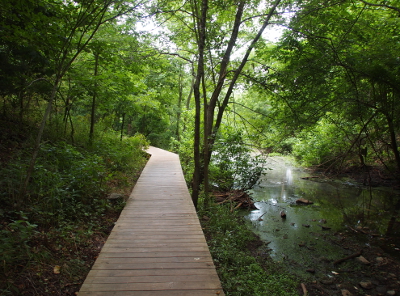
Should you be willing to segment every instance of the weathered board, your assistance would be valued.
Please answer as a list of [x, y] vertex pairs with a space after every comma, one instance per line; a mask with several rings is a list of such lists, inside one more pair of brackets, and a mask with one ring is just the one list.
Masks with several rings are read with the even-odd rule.
[[82, 286], [78, 295], [119, 296], [129, 295], [142, 296], [193, 296], [224, 295], [223, 291], [205, 240], [200, 224], [184, 179], [178, 155], [151, 146], [148, 152], [152, 155], [132, 192], [122, 213], [96, 261]]

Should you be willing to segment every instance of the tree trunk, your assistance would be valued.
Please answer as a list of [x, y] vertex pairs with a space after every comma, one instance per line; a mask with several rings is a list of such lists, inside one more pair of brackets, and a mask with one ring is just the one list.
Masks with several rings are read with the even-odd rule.
[[120, 137], [120, 141], [124, 140], [123, 139], [123, 134], [125, 122], [125, 119], [126, 113], [123, 113], [122, 116], [121, 130]]
[[[213, 127], [214, 121], [214, 112], [226, 78], [227, 70], [233, 48], [237, 40], [238, 35], [244, 8], [245, 2], [243, 0], [239, 2], [236, 14], [231, 36], [229, 41], [224, 55], [220, 65], [220, 70], [217, 84], [215, 89], [212, 94], [209, 104], [208, 105], [205, 97], [204, 106], [204, 143], [203, 158], [204, 166], [203, 170], [204, 182], [204, 191], [207, 197], [209, 190], [209, 176], [208, 174], [210, 161], [216, 134], [212, 134]], [[208, 200], [204, 201], [207, 205]]]
[[395, 159], [397, 167], [397, 170], [400, 171], [400, 154], [398, 148], [396, 137], [396, 132], [393, 124], [393, 120], [389, 115], [385, 114], [388, 124], [391, 141], [391, 148], [394, 154]]
[[18, 208], [21, 206], [27, 191], [27, 188], [31, 178], [35, 165], [36, 161], [40, 148], [41, 141], [43, 134], [46, 122], [51, 112], [52, 106], [54, 100], [59, 86], [60, 78], [57, 77], [54, 83], [52, 91], [41, 123], [35, 143], [34, 149], [30, 163], [28, 168], [24, 182], [20, 189], [19, 195], [19, 199], [17, 203]]
[[180, 128], [179, 130], [181, 115], [182, 110], [181, 109], [183, 97], [183, 92], [182, 73], [180, 68], [179, 81], [179, 91], [178, 104], [178, 108], [176, 121], [176, 129], [175, 133], [176, 135], [177, 141], [180, 141]]
[[[238, 68], [235, 72], [223, 101], [219, 108], [216, 120], [214, 124], [214, 113], [217, 102], [226, 79], [227, 68], [231, 54], [232, 49], [237, 39], [238, 34], [245, 1], [241, 1], [239, 4], [231, 37], [220, 67], [220, 71], [219, 78], [216, 89], [214, 91], [210, 100], [210, 103], [207, 109], [207, 127], [206, 131], [207, 133], [207, 142], [205, 142], [204, 155], [204, 171], [208, 173], [209, 166], [214, 144], [219, 128], [221, 124], [223, 115], [227, 106], [234, 87], [239, 76], [248, 60], [248, 58], [253, 48], [260, 38], [265, 29], [268, 25], [278, 5], [280, 4], [281, 0], [277, 0], [270, 10], [262, 26], [250, 44]], [[208, 186], [205, 186], [205, 190], [208, 190]], [[208, 180], [204, 183], [208, 185]]]
[[96, 108], [97, 90], [97, 83], [96, 78], [98, 75], [99, 53], [94, 52], [95, 63], [94, 68], [94, 79], [95, 79], [93, 92], [92, 99], [91, 114], [91, 118], [89, 136], [89, 145], [92, 146], [93, 144], [94, 133], [95, 117]]
[[198, 49], [199, 53], [198, 64], [197, 72], [195, 82], [193, 86], [193, 90], [195, 99], [195, 120], [194, 143], [194, 147], [193, 151], [194, 155], [194, 168], [192, 190], [192, 200], [195, 207], [197, 208], [197, 206], [200, 190], [200, 175], [201, 171], [200, 150], [200, 128], [201, 98], [200, 88], [204, 72], [204, 52], [206, 37], [206, 24], [208, 5], [208, 0], [203, 0], [201, 7], [201, 13], [200, 18], [196, 18], [200, 21], [197, 23], [198, 37]]
[[193, 88], [195, 81], [194, 73], [193, 75], [191, 85], [190, 91], [188, 96], [186, 100], [186, 110], [189, 110], [190, 108], [190, 103], [193, 92]]

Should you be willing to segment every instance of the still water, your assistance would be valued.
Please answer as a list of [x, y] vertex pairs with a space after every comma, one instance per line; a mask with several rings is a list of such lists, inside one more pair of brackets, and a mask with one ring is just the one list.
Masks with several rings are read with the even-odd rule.
[[[345, 180], [328, 180], [310, 173], [303, 169], [294, 167], [285, 157], [272, 157], [268, 159], [267, 167], [271, 169], [262, 179], [259, 185], [250, 192], [257, 208], [248, 214], [246, 218], [254, 232], [268, 245], [267, 251], [274, 261], [296, 262], [303, 269], [313, 268], [322, 260], [337, 260], [349, 253], [336, 243], [332, 236], [338, 236], [343, 231], [348, 230], [353, 231], [368, 226], [368, 231], [376, 236], [382, 235], [385, 231], [390, 217], [389, 212], [394, 193], [387, 190], [365, 188], [352, 184]], [[295, 202], [300, 198], [314, 202], [310, 205], [300, 205]], [[281, 217], [282, 212], [286, 213], [286, 218]], [[369, 244], [366, 240], [363, 244]]]

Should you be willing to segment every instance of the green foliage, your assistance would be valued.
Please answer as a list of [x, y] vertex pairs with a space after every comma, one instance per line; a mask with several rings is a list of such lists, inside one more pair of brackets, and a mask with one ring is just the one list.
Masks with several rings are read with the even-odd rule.
[[261, 263], [261, 258], [253, 257], [247, 248], [257, 239], [251, 231], [242, 220], [243, 218], [236, 212], [232, 213], [228, 205], [212, 206], [206, 211], [200, 209], [199, 216], [208, 217], [206, 222], [203, 221], [203, 226], [207, 234], [211, 237], [208, 242], [210, 250], [226, 295], [236, 296], [280, 295], [284, 296], [293, 295], [297, 295], [295, 280], [283, 271], [273, 266], [274, 263], [270, 265], [266, 262]]
[[127, 173], [135, 173], [134, 168], [141, 168], [144, 163], [146, 153], [143, 151], [147, 148], [149, 144], [146, 138], [140, 134], [130, 137], [124, 137], [121, 141], [118, 137], [118, 133], [109, 130], [108, 132], [103, 134], [93, 146], [93, 152], [103, 157], [108, 168], [109, 172], [119, 171]]
[[26, 216], [21, 212], [17, 213], [25, 219], [21, 220], [16, 220], [9, 223], [4, 228], [0, 230], [0, 252], [2, 255], [2, 259], [1, 261], [3, 272], [7, 272], [11, 265], [24, 260], [29, 260], [32, 256], [32, 252], [29, 243], [38, 233], [36, 224], [32, 224], [28, 221]]
[[289, 152], [294, 145], [294, 153], [307, 165], [325, 164], [330, 165], [337, 159], [336, 165], [360, 163], [359, 153], [367, 148], [370, 163], [383, 165], [393, 172], [400, 169], [400, 156], [398, 152], [399, 126], [399, 86], [400, 77], [398, 56], [399, 46], [397, 30], [399, 23], [396, 6], [345, 1], [334, 5], [329, 1], [309, 1], [296, 3], [296, 12], [289, 20], [288, 29], [276, 45], [258, 43], [251, 67], [246, 68], [246, 86], [249, 88], [239, 101], [245, 108], [236, 108], [244, 121], [250, 123], [249, 136], [255, 143], [270, 152]]
[[263, 165], [265, 162], [261, 155], [255, 155], [246, 145], [240, 131], [235, 131], [232, 129], [228, 129], [219, 137], [214, 145], [214, 151], [211, 159], [210, 172], [210, 182], [220, 189], [226, 191], [233, 189], [247, 190], [253, 187], [258, 181], [264, 170]]
[[[262, 156], [253, 154], [251, 150], [244, 141], [242, 133], [233, 129], [228, 126], [224, 128], [214, 145], [214, 151], [211, 158], [210, 170], [209, 171], [211, 184], [222, 190], [239, 189], [246, 190], [251, 188], [256, 184], [264, 170], [263, 166], [264, 162]], [[193, 115], [193, 111], [187, 111], [182, 114], [185, 129], [182, 131], [180, 141], [172, 140], [171, 144], [173, 151], [177, 151], [179, 155], [187, 183], [191, 183], [191, 179], [193, 175], [194, 166], [193, 161], [193, 123], [187, 120]]]
[[193, 156], [193, 152], [194, 138], [193, 140], [194, 132], [194, 125], [191, 119], [194, 115], [194, 110], [189, 111], [182, 112], [182, 125], [183, 127], [181, 132], [179, 141], [173, 137], [171, 140], [171, 150], [179, 154], [180, 160], [184, 174], [186, 182], [190, 185], [192, 178], [194, 169]]
[[[353, 135], [352, 132], [357, 127], [351, 127], [343, 125], [339, 126], [325, 119], [321, 119], [313, 129], [309, 131], [304, 131], [298, 135], [297, 139], [293, 147], [293, 154], [302, 165], [309, 166], [322, 164], [325, 166], [333, 165], [336, 161], [339, 166], [342, 159], [354, 155], [348, 153], [352, 143], [348, 136]], [[338, 139], [342, 139], [339, 142]]]
[[38, 288], [46, 285], [43, 279], [49, 266], [60, 265], [64, 276], [59, 285], [73, 283], [81, 272], [84, 277], [89, 268], [87, 255], [93, 247], [91, 241], [92, 237], [107, 233], [110, 227], [106, 217], [122, 210], [126, 201], [108, 201], [105, 196], [111, 191], [124, 192], [131, 189], [133, 183], [147, 160], [144, 150], [148, 144], [146, 139], [141, 134], [121, 139], [117, 133], [107, 130], [98, 142], [94, 142], [90, 151], [57, 139], [51, 134], [51, 141], [42, 144], [28, 190], [28, 195], [23, 201], [18, 193], [23, 181], [30, 155], [29, 151], [21, 151], [9, 162], [0, 169], [0, 251], [2, 255], [1, 266], [0, 294], [14, 291], [14, 296], [21, 293], [14, 284], [19, 280], [19, 274], [27, 273], [31, 280]]
[[[61, 221], [89, 217], [94, 212], [102, 213], [111, 206], [105, 198], [108, 183], [117, 176], [121, 178], [129, 174], [129, 180], [135, 178], [147, 160], [142, 149], [146, 147], [147, 143], [143, 136], [139, 135], [121, 140], [115, 135], [104, 136], [103, 141], [99, 142], [94, 151], [85, 151], [62, 141], [55, 144], [46, 143], [41, 146], [41, 151], [28, 189], [30, 198], [21, 205], [29, 219], [34, 219], [35, 223], [39, 224], [43, 227], [57, 226]], [[0, 170], [1, 183], [0, 202], [6, 208], [13, 208], [20, 203], [17, 189], [20, 188], [26, 166], [27, 160], [21, 157]], [[126, 180], [125, 184], [130, 183]]]

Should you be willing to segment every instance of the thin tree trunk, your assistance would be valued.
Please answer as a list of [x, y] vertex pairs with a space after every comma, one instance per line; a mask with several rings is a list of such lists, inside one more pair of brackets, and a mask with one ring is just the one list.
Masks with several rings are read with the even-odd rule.
[[183, 96], [183, 90], [182, 77], [182, 73], [180, 70], [179, 79], [179, 89], [178, 106], [176, 128], [175, 135], [176, 133], [177, 141], [180, 141], [180, 126], [181, 112]]
[[395, 129], [393, 124], [393, 120], [390, 116], [385, 114], [388, 124], [391, 141], [391, 148], [394, 154], [395, 159], [398, 171], [400, 171], [400, 154], [398, 148], [397, 142]]
[[123, 139], [123, 132], [124, 128], [125, 120], [126, 113], [123, 113], [122, 116], [121, 131], [120, 137], [120, 141], [124, 140]]
[[70, 122], [71, 130], [70, 139], [71, 137], [71, 143], [74, 144], [74, 132], [75, 132], [73, 123], [70, 111], [68, 113], [68, 117]]
[[198, 66], [195, 83], [194, 84], [193, 89], [195, 100], [195, 120], [194, 143], [194, 168], [192, 190], [192, 200], [195, 207], [197, 208], [197, 206], [200, 190], [200, 175], [201, 171], [200, 150], [200, 123], [201, 101], [201, 96], [200, 89], [202, 78], [204, 75], [204, 52], [206, 37], [206, 23], [208, 7], [208, 0], [203, 0], [201, 8], [201, 14], [199, 23], [197, 24], [199, 39], [198, 45], [199, 55]]
[[97, 93], [97, 83], [96, 78], [98, 75], [99, 53], [94, 52], [95, 61], [94, 70], [94, 80], [95, 78], [93, 93], [92, 99], [91, 114], [91, 118], [89, 136], [89, 145], [91, 146], [93, 145], [94, 133], [95, 118]]
[[190, 103], [193, 92], [193, 87], [195, 82], [195, 78], [193, 75], [192, 79], [190, 91], [188, 96], [186, 100], [186, 110], [189, 110], [190, 108]]
[[35, 143], [34, 150], [32, 156], [26, 175], [24, 182], [21, 187], [19, 195], [19, 199], [17, 203], [18, 208], [21, 206], [27, 191], [27, 188], [31, 178], [35, 165], [36, 161], [40, 148], [41, 141], [43, 134], [46, 122], [51, 112], [53, 102], [55, 98], [58, 88], [60, 79], [57, 77], [54, 83], [52, 91], [41, 123]]

